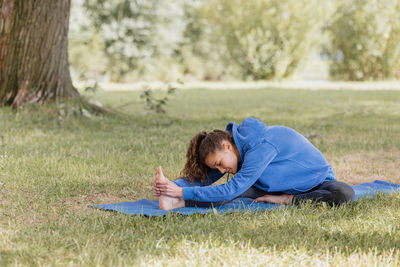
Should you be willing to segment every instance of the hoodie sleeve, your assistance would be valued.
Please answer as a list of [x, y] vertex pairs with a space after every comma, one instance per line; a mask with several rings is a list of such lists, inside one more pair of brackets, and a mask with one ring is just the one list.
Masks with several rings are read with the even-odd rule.
[[211, 169], [210, 172], [209, 172], [204, 184], [200, 181], [191, 182], [185, 179], [186, 178], [181, 178], [177, 180], [173, 181], [173, 183], [174, 183], [180, 187], [185, 187], [204, 186], [208, 186], [212, 184], [221, 178], [224, 174], [222, 174], [216, 169]]
[[244, 161], [241, 169], [230, 181], [224, 184], [220, 185], [200, 187], [183, 187], [183, 200], [192, 200], [204, 202], [215, 201], [221, 201], [230, 200], [241, 195], [256, 182], [267, 167], [276, 156], [278, 153], [277, 149], [270, 143], [263, 139], [259, 143], [255, 145], [245, 153]]

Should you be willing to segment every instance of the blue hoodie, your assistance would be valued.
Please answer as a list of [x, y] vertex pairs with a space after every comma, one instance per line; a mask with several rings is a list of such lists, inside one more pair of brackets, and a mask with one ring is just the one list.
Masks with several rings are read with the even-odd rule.
[[240, 159], [238, 165], [238, 172], [226, 183], [221, 185], [209, 186], [223, 176], [217, 169], [211, 169], [204, 184], [197, 182], [193, 184], [183, 178], [173, 182], [183, 188], [183, 199], [206, 202], [230, 200], [240, 195], [253, 185], [258, 188], [267, 192], [282, 192], [290, 194], [298, 194], [309, 190], [327, 180], [335, 180], [336, 178], [331, 166], [326, 160], [320, 151], [303, 136], [290, 128], [282, 126], [267, 126], [255, 118], [246, 118], [239, 126], [234, 122], [227, 123], [226, 130], [232, 133], [236, 145], [240, 153]]

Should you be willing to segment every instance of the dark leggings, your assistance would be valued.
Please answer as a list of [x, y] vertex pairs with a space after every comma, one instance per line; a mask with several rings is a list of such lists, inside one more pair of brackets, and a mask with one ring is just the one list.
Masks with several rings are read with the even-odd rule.
[[[325, 202], [331, 205], [335, 205], [353, 201], [355, 196], [354, 190], [350, 186], [342, 182], [336, 181], [326, 181], [315, 187], [305, 192], [298, 194], [294, 195], [292, 202], [294, 204], [298, 204], [303, 201], [310, 199], [314, 202]], [[253, 186], [252, 186], [240, 196], [234, 199], [243, 197], [244, 198], [249, 198], [253, 199], [266, 195], [264, 194], [279, 195], [284, 194], [281, 192], [266, 192]], [[185, 207], [213, 207], [222, 205], [227, 203], [231, 201], [204, 202], [201, 202], [189, 200], [185, 200]]]

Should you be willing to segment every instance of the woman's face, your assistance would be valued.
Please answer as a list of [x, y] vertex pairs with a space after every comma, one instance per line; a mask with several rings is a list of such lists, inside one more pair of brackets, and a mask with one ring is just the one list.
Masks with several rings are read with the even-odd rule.
[[239, 152], [238, 152], [236, 147], [234, 147], [229, 141], [224, 141], [222, 145], [222, 149], [210, 154], [206, 157], [205, 162], [207, 166], [214, 169], [218, 169], [222, 174], [226, 173], [237, 174], [238, 163], [240, 156]]

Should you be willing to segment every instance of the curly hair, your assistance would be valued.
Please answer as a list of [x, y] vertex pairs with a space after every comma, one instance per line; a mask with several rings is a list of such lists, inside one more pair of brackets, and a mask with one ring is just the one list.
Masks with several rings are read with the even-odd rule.
[[217, 151], [222, 149], [222, 141], [229, 141], [233, 145], [235, 145], [233, 137], [231, 133], [227, 131], [218, 130], [214, 130], [208, 133], [204, 131], [200, 132], [194, 136], [191, 140], [187, 151], [186, 158], [186, 163], [183, 170], [181, 172], [182, 176], [185, 176], [185, 179], [192, 182], [196, 181], [200, 181], [204, 183], [208, 175], [210, 168], [206, 165], [205, 160], [209, 153], [213, 153]]

